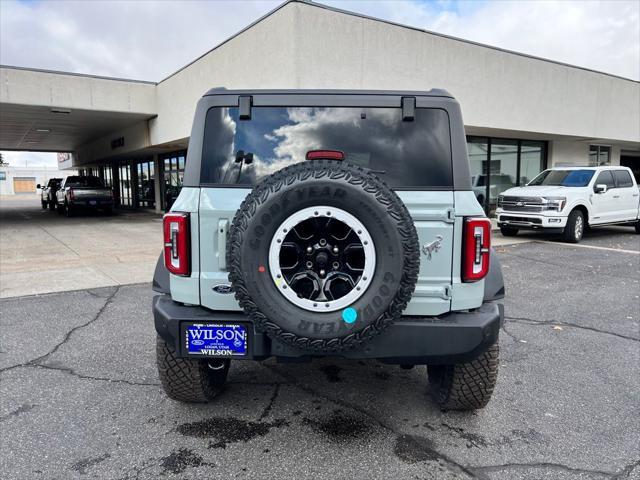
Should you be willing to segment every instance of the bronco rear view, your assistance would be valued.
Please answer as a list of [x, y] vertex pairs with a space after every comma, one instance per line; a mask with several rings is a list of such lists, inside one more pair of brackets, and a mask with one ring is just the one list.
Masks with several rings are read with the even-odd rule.
[[190, 138], [183, 189], [164, 220], [164, 252], [155, 271], [153, 308], [157, 338], [157, 365], [164, 390], [173, 399], [192, 402], [210, 401], [222, 390], [232, 361], [263, 360], [274, 356], [280, 361], [304, 361], [327, 355], [358, 359], [373, 359], [402, 366], [427, 365], [428, 381], [434, 400], [444, 409], [476, 409], [487, 405], [493, 391], [498, 371], [498, 335], [503, 316], [504, 289], [500, 267], [490, 248], [491, 225], [472, 191], [463, 123], [458, 103], [443, 89], [423, 92], [271, 90], [235, 91], [214, 88], [199, 101]]

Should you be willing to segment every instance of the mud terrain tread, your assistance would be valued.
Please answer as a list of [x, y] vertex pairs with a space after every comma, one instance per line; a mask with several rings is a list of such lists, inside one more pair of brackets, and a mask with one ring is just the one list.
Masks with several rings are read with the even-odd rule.
[[157, 356], [157, 365], [160, 379], [164, 390], [169, 397], [175, 400], [186, 402], [202, 403], [210, 401], [222, 390], [228, 371], [228, 361], [225, 368], [221, 370], [211, 370], [208, 366], [206, 361], [186, 359], [177, 357], [173, 348], [168, 345], [161, 337], [157, 336], [156, 352]]
[[[289, 345], [306, 350], [327, 353], [333, 353], [356, 347], [383, 331], [399, 317], [411, 299], [417, 281], [420, 261], [419, 241], [413, 220], [403, 202], [392, 189], [376, 176], [358, 166], [342, 162], [317, 160], [310, 163], [298, 163], [285, 168], [268, 177], [247, 196], [236, 213], [227, 240], [226, 257], [229, 273], [229, 279], [233, 286], [236, 298], [246, 314], [253, 320], [259, 329]], [[377, 200], [387, 208], [389, 215], [397, 222], [404, 250], [403, 269], [398, 291], [385, 312], [372, 323], [363, 329], [343, 338], [325, 339], [313, 339], [286, 332], [276, 324], [270, 321], [258, 308], [247, 291], [240, 264], [241, 247], [249, 219], [254, 215], [258, 207], [268, 199], [270, 194], [274, 193], [298, 180], [303, 181], [311, 178], [321, 179], [327, 177], [334, 180], [340, 179], [356, 186], [375, 196]]]
[[435, 400], [444, 410], [471, 410], [483, 408], [490, 401], [497, 379], [499, 363], [499, 347], [497, 343], [489, 348], [486, 352], [471, 362], [452, 365], [432, 365], [428, 367], [429, 382], [431, 386], [431, 392]]

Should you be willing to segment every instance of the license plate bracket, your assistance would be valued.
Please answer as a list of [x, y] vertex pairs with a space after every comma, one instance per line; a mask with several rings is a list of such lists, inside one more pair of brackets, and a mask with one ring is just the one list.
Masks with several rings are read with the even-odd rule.
[[183, 355], [202, 358], [221, 357], [225, 358], [238, 357], [247, 357], [249, 350], [249, 330], [246, 324], [234, 323], [202, 322], [181, 322], [181, 342]]

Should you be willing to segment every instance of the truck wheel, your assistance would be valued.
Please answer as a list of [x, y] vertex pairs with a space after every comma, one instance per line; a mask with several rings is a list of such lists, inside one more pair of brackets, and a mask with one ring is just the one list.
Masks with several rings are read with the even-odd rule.
[[583, 213], [579, 210], [573, 210], [570, 214], [568, 218], [567, 223], [564, 229], [562, 236], [563, 241], [569, 243], [579, 243], [582, 238], [586, 226], [586, 222]]
[[485, 407], [491, 398], [497, 379], [499, 360], [499, 346], [495, 342], [484, 354], [470, 362], [452, 365], [428, 365], [428, 378], [431, 389], [431, 394], [440, 407], [447, 410], [473, 410]]
[[278, 341], [307, 352], [332, 353], [349, 349], [368, 341], [400, 317], [414, 291], [420, 262], [419, 243], [414, 223], [406, 207], [396, 194], [375, 175], [355, 165], [334, 161], [315, 160], [290, 166], [266, 178], [247, 196], [235, 216], [227, 241], [227, 261], [229, 276], [237, 300], [259, 329]]
[[501, 234], [505, 237], [514, 237], [518, 235], [519, 229], [511, 227], [503, 226], [501, 226], [500, 229]]
[[640, 219], [637, 223], [636, 221], [635, 228], [635, 230], [636, 234], [640, 234]]
[[177, 357], [173, 348], [166, 343], [161, 337], [157, 336], [156, 354], [159, 376], [165, 393], [172, 399], [184, 402], [204, 403], [210, 401], [221, 392], [226, 381], [230, 364], [229, 360], [204, 360], [188, 359]]

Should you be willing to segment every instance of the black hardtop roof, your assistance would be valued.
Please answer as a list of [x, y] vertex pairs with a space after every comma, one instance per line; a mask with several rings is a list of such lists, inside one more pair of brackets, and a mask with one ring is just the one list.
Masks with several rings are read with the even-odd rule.
[[203, 96], [232, 95], [234, 96], [285, 95], [289, 94], [294, 95], [362, 95], [387, 96], [418, 96], [439, 97], [454, 98], [449, 92], [443, 89], [434, 89], [423, 91], [397, 90], [362, 90], [340, 89], [253, 89], [229, 90], [223, 87], [210, 88]]

